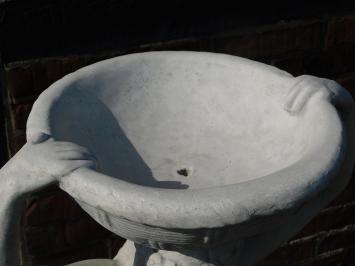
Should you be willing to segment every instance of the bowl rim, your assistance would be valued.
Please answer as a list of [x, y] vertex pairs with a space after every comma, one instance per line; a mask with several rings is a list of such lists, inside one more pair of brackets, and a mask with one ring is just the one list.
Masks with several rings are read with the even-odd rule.
[[[344, 128], [341, 117], [334, 106], [325, 98], [320, 107], [329, 121], [323, 130], [333, 132], [324, 141], [325, 145], [318, 147], [297, 162], [277, 172], [255, 179], [235, 184], [217, 187], [183, 190], [146, 187], [116, 179], [88, 168], [78, 169], [61, 180], [60, 187], [76, 199], [107, 212], [139, 223], [162, 227], [190, 229], [219, 227], [245, 223], [258, 218], [286, 212], [300, 206], [316, 194], [323, 191], [340, 170], [346, 151]], [[42, 93], [35, 103], [29, 116], [26, 129], [27, 139], [36, 132], [41, 132], [51, 135], [49, 123], [49, 111], [53, 103], [59, 98], [66, 87], [76, 80], [90, 74], [103, 66], [114, 63], [126, 57], [144, 57], [158, 55], [167, 56], [186, 55], [190, 57], [198, 55], [212, 57], [217, 60], [222, 60], [228, 63], [246, 63], [271, 72], [276, 71], [281, 75], [291, 75], [279, 69], [251, 60], [230, 55], [201, 52], [171, 51], [149, 52], [125, 55], [102, 61], [83, 68], [66, 76], [52, 85]], [[109, 200], [103, 195], [110, 195]]]

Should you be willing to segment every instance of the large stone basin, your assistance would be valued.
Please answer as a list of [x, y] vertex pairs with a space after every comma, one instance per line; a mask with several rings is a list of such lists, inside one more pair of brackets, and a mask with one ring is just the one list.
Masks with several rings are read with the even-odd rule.
[[97, 170], [82, 168], [73, 172], [61, 182], [61, 188], [68, 192], [96, 221], [113, 232], [129, 240], [115, 258], [117, 265], [207, 265], [253, 265], [297, 232], [344, 188], [351, 174], [353, 161], [352, 114], [353, 102], [351, 96], [334, 81], [307, 76], [295, 77], [276, 68], [242, 58], [220, 54], [189, 52], [151, 52], [118, 57], [91, 65], [66, 76], [43, 92], [34, 105], [27, 124], [27, 136], [41, 132], [52, 135], [54, 139], [74, 142], [90, 149], [99, 161]]

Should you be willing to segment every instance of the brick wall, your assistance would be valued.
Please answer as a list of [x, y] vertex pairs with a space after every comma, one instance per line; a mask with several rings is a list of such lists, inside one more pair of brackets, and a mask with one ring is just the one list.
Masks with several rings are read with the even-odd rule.
[[[55, 51], [48, 48], [47, 54], [40, 53], [31, 46], [33, 58], [25, 52], [11, 54], [11, 49], [6, 50], [9, 44], [3, 45], [8, 54], [3, 53], [2, 70], [2, 86], [4, 90], [3, 96], [6, 125], [5, 129], [10, 157], [25, 143], [25, 123], [33, 102], [40, 93], [52, 83], [65, 75], [81, 67], [97, 61], [119, 55], [136, 52], [158, 50], [186, 50], [220, 52], [241, 56], [267, 63], [288, 71], [293, 75], [312, 74], [337, 80], [355, 96], [355, 12], [346, 9], [341, 12], [324, 12], [320, 15], [290, 16], [285, 20], [264, 20], [260, 23], [241, 23], [233, 21], [223, 24], [223, 29], [214, 26], [208, 31], [191, 33], [185, 29], [185, 34], [177, 33], [181, 23], [174, 34], [161, 34], [160, 38], [135, 38], [135, 42], [126, 41], [125, 45], [117, 44], [118, 40], [113, 40], [110, 45], [106, 44], [79, 52], [72, 50], [59, 49]], [[28, 201], [28, 207], [25, 215], [24, 242], [33, 265], [60, 265], [82, 259], [111, 257], [115, 255], [123, 240], [99, 226], [87, 215], [78, 206], [69, 196], [54, 186], [32, 196]], [[316, 217], [296, 236], [262, 261], [259, 265], [348, 265], [355, 264], [355, 179], [353, 179], [345, 191]], [[16, 35], [16, 40], [22, 39]], [[12, 10], [17, 10], [11, 5]], [[216, 19], [213, 24], [218, 24]]]

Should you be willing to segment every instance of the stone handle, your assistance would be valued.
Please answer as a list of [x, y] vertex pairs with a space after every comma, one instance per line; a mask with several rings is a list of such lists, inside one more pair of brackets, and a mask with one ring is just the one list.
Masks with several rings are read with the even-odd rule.
[[306, 105], [309, 100], [316, 95], [321, 95], [336, 107], [338, 111], [343, 114], [348, 114], [352, 112], [353, 105], [353, 101], [352, 97], [349, 92], [336, 82], [330, 79], [320, 78], [308, 75], [302, 75], [296, 78], [295, 77], [296, 82], [291, 88], [286, 96], [286, 99], [284, 103], [284, 109], [291, 114], [296, 115], [301, 112]]

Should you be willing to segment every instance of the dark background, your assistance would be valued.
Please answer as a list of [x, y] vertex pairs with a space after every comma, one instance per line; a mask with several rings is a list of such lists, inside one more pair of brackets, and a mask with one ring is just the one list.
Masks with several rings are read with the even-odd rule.
[[[279, 67], [294, 75], [309, 74], [335, 79], [355, 95], [355, 1], [246, 1], [242, 4], [238, 1], [194, 1], [82, 0], [70, 1], [0, 0], [0, 86], [1, 90], [0, 135], [0, 165], [4, 164], [25, 142], [25, 124], [33, 102], [44, 89], [63, 76], [83, 66], [110, 57], [136, 52], [159, 50], [184, 50], [221, 52], [249, 58]], [[25, 253], [24, 259], [34, 265], [59, 265], [84, 259], [113, 257], [122, 243], [121, 239], [102, 228], [83, 212], [70, 197], [56, 188], [51, 187], [32, 196], [29, 200], [23, 223], [24, 235], [23, 241]], [[296, 236], [264, 260], [258, 265], [355, 265], [355, 183], [353, 178], [346, 190], [316, 217]]]

